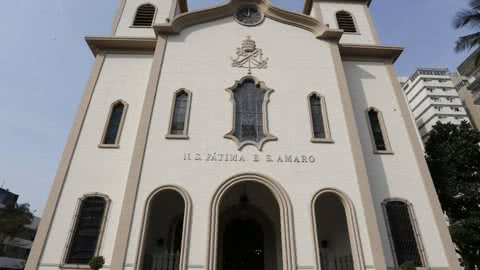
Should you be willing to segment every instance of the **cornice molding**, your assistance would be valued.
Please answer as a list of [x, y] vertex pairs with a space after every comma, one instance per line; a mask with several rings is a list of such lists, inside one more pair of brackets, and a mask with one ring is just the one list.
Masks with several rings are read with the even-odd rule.
[[[317, 0], [315, 1], [322, 2], [341, 2], [360, 3], [364, 3], [368, 6], [370, 6], [372, 0]], [[305, 0], [305, 2], [303, 12], [304, 14], [309, 15], [311, 12], [312, 7], [315, 0]]]
[[348, 58], [369, 59], [376, 59], [391, 60], [393, 64], [398, 58], [401, 54], [405, 48], [399, 47], [390, 46], [370, 45], [348, 44], [339, 44], [339, 48], [342, 59]]
[[201, 10], [179, 14], [172, 21], [167, 23], [154, 25], [155, 32], [158, 34], [179, 34], [185, 29], [192, 26], [217, 20], [232, 16], [241, 6], [250, 5], [255, 5], [263, 12], [265, 16], [273, 20], [301, 28], [308, 31], [312, 32], [316, 38], [328, 40], [340, 40], [343, 33], [343, 30], [331, 29], [314, 18], [304, 14], [292, 12], [272, 6], [268, 0], [231, 0], [229, 3]]
[[87, 36], [85, 39], [89, 47], [94, 55], [96, 55], [100, 52], [107, 51], [137, 51], [154, 52], [157, 40], [157, 38], [139, 38], [117, 37], [105, 37]]

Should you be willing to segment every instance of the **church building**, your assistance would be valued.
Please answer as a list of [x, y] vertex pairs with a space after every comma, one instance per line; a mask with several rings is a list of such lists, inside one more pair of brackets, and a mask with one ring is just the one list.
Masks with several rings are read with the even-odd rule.
[[86, 36], [95, 62], [70, 133], [27, 264], [26, 270], [88, 269], [89, 260], [96, 255], [105, 257], [104, 269], [131, 270], [381, 270], [411, 267], [436, 270], [459, 269], [458, 261], [406, 100], [402, 94], [393, 65], [403, 48], [380, 44], [369, 10], [371, 0], [305, 0], [303, 12], [295, 13], [275, 6], [268, 0], [235, 0], [202, 10], [189, 10], [186, 0], [121, 0], [111, 36]]

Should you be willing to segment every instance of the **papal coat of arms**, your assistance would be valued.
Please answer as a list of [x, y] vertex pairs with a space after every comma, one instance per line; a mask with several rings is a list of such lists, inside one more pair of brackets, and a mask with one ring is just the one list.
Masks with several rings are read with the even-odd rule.
[[251, 74], [251, 69], [260, 69], [267, 68], [268, 58], [263, 58], [263, 53], [261, 49], [256, 48], [256, 44], [254, 40], [253, 41], [249, 35], [246, 40], [242, 41], [242, 45], [239, 49], [238, 47], [236, 52], [237, 56], [236, 58], [232, 58], [232, 67], [244, 68], [248, 68], [248, 74]]

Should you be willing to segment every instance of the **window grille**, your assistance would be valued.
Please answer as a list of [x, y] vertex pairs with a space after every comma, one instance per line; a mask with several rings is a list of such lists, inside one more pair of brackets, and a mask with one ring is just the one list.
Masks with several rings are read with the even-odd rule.
[[368, 112], [368, 116], [370, 123], [371, 130], [375, 145], [376, 150], [382, 151], [386, 151], [387, 150], [387, 146], [385, 140], [383, 130], [380, 121], [379, 116], [379, 112], [371, 108]]
[[356, 33], [357, 31], [354, 21], [354, 20], [351, 14], [345, 11], [340, 11], [336, 13], [336, 17], [339, 29], [341, 29], [348, 33]]
[[423, 263], [420, 254], [414, 229], [411, 218], [408, 204], [400, 201], [390, 201], [385, 204], [385, 206], [391, 238], [398, 266], [408, 262], [413, 263], [418, 267], [423, 267]]
[[174, 108], [171, 126], [170, 134], [175, 135], [184, 135], [185, 133], [187, 112], [189, 95], [188, 93], [182, 90], [183, 91], [178, 92], [175, 97]]
[[106, 208], [106, 200], [101, 197], [87, 197], [81, 202], [70, 244], [69, 249], [65, 263], [68, 264], [88, 264], [89, 260], [95, 255], [105, 212]]
[[133, 25], [136, 26], [140, 26], [147, 27], [152, 26], [155, 14], [156, 9], [154, 5], [149, 4], [145, 4], [140, 6], [137, 10]]
[[121, 103], [123, 102], [118, 102], [117, 104], [113, 105], [109, 118], [106, 131], [104, 135], [103, 142], [101, 143], [106, 144], [116, 144], [118, 143], [118, 139], [120, 128], [124, 113], [125, 108], [125, 104]]
[[322, 139], [326, 138], [326, 135], [324, 119], [322, 108], [322, 102], [321, 97], [315, 94], [314, 94], [310, 96], [310, 105], [312, 121], [313, 131], [314, 138], [322, 138]]
[[265, 137], [264, 131], [263, 114], [263, 109], [264, 97], [266, 92], [264, 89], [258, 88], [253, 79], [246, 80], [234, 90], [235, 110], [235, 125], [234, 136], [236, 136], [240, 142], [251, 141], [258, 143], [261, 139]]

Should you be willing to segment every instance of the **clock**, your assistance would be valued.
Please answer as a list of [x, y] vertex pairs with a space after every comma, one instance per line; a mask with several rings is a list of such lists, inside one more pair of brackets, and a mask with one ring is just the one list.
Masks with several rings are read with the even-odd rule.
[[250, 26], [254, 26], [260, 24], [263, 20], [264, 16], [263, 15], [258, 9], [257, 7], [253, 6], [245, 6], [247, 7], [240, 8], [236, 13], [234, 16], [235, 20], [239, 23], [243, 25]]

